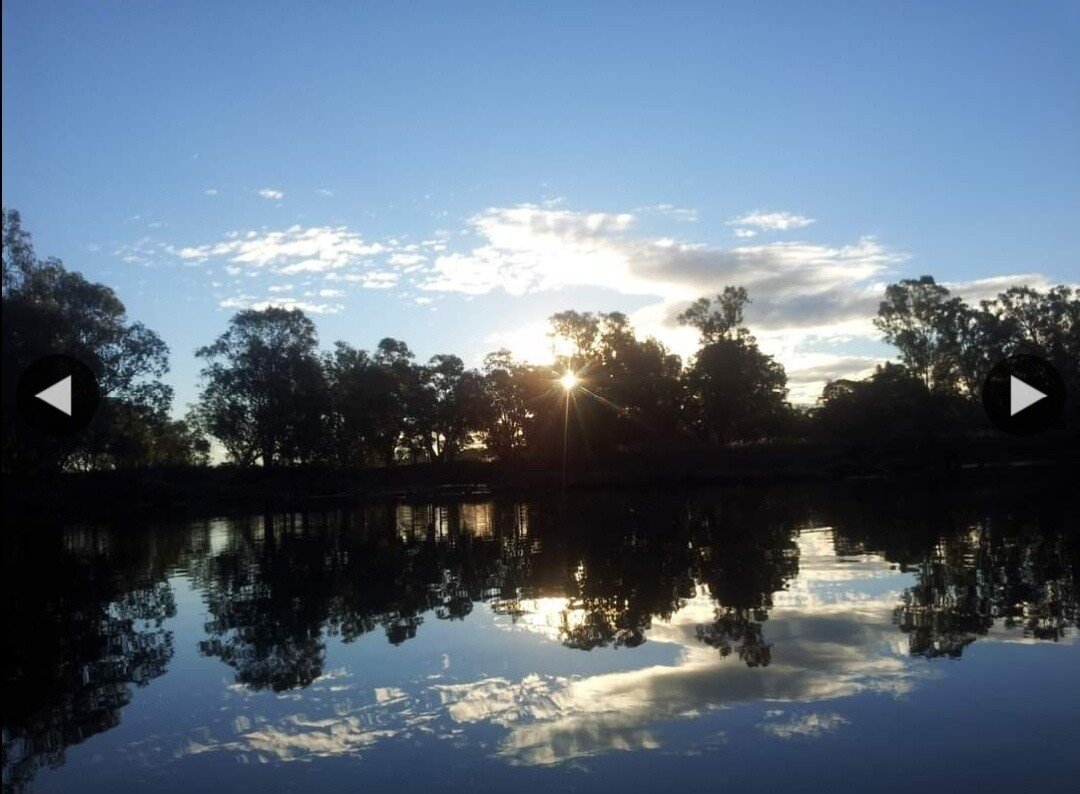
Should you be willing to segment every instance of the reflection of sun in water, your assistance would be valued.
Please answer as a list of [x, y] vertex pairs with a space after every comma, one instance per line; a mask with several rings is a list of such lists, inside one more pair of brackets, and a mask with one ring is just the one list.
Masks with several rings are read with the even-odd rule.
[[541, 634], [557, 642], [561, 642], [565, 632], [583, 624], [586, 618], [585, 610], [572, 605], [569, 599], [564, 597], [541, 597], [522, 599], [515, 604], [517, 613], [514, 620], [508, 628], [513, 627]]
[[580, 381], [577, 375], [573, 372], [568, 370], [557, 380], [565, 391], [570, 391], [578, 385]]

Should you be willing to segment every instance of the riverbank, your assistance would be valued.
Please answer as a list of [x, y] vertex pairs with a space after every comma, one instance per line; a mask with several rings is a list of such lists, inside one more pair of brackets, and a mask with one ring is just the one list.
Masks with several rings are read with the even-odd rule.
[[244, 469], [236, 467], [170, 468], [66, 474], [35, 479], [4, 478], [3, 511], [5, 518], [44, 516], [90, 516], [137, 512], [157, 514], [168, 511], [204, 514], [238, 510], [278, 510], [320, 503], [366, 499], [432, 500], [571, 489], [636, 487], [675, 488], [706, 485], [770, 484], [906, 477], [1015, 477], [1018, 470], [1034, 470], [1051, 480], [1080, 470], [1080, 450], [1072, 439], [1037, 440], [992, 437], [973, 440], [928, 443], [901, 449], [846, 445], [781, 444], [688, 450], [640, 452], [562, 469], [527, 465], [511, 466], [476, 460], [353, 470], [325, 468]]

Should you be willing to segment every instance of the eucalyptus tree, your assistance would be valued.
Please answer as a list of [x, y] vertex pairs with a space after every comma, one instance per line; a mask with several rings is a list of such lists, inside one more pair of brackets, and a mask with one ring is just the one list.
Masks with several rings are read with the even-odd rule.
[[329, 397], [324, 374], [317, 352], [317, 337], [314, 325], [300, 310], [271, 307], [261, 310], [244, 310], [233, 316], [226, 331], [212, 344], [199, 349], [196, 355], [207, 362], [202, 372], [201, 412], [208, 431], [219, 440], [235, 461], [251, 464], [257, 457], [266, 468], [281, 463], [301, 463], [316, 460], [323, 448], [323, 422], [329, 407]]

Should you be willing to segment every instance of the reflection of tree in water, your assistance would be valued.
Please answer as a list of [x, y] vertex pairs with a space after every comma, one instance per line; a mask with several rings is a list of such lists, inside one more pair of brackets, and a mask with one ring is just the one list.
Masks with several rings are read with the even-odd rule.
[[763, 625], [773, 604], [773, 593], [785, 589], [798, 572], [798, 550], [791, 524], [764, 500], [732, 500], [718, 505], [707, 505], [695, 511], [696, 545], [696, 576], [717, 604], [713, 623], [698, 626], [696, 632], [699, 640], [718, 649], [722, 658], [734, 653], [750, 667], [767, 666], [771, 660], [771, 645], [764, 641]]
[[836, 543], [838, 555], [877, 551], [917, 577], [916, 584], [904, 591], [894, 614], [895, 623], [907, 635], [911, 654], [926, 657], [960, 657], [964, 647], [997, 627], [1036, 640], [1059, 641], [1077, 626], [1080, 547], [1074, 534], [1066, 530], [1069, 520], [1064, 501], [1047, 500], [1042, 492], [1027, 495], [1016, 481], [1003, 488], [986, 487], [975, 503], [936, 491], [915, 495], [894, 489], [872, 489], [831, 499], [829, 521], [837, 526]]
[[534, 566], [547, 572], [547, 579], [559, 581], [559, 590], [567, 596], [566, 614], [560, 632], [564, 645], [584, 651], [603, 646], [635, 647], [643, 643], [653, 618], [668, 619], [694, 591], [690, 575], [685, 521], [672, 501], [660, 499], [638, 504], [628, 504], [625, 500], [597, 499], [558, 514], [561, 531], [544, 535], [559, 540], [543, 545]]
[[280, 691], [309, 684], [322, 673], [326, 634], [337, 634], [347, 643], [380, 627], [393, 645], [414, 638], [427, 612], [439, 619], [461, 619], [470, 613], [475, 602], [498, 593], [498, 585], [509, 577], [499, 551], [514, 538], [513, 522], [499, 538], [476, 535], [477, 527], [468, 521], [474, 506], [428, 506], [394, 510], [388, 506], [373, 506], [357, 514], [293, 515], [233, 524], [229, 547], [205, 561], [194, 574], [204, 590], [210, 618], [205, 626], [208, 636], [199, 646], [205, 655], [217, 657], [237, 670], [237, 681], [256, 689]]
[[244, 520], [234, 526], [229, 547], [207, 559], [196, 573], [210, 616], [205, 628], [209, 638], [200, 643], [200, 652], [215, 656], [236, 669], [238, 681], [256, 689], [269, 688], [280, 691], [309, 684], [321, 673], [323, 658], [322, 625], [326, 616], [326, 602], [333, 597], [334, 580], [327, 575], [339, 553], [325, 537], [308, 531], [304, 521], [297, 527], [290, 516], [275, 521], [267, 516], [265, 523]]
[[549, 596], [566, 598], [556, 629], [565, 646], [586, 650], [602, 647], [634, 647], [643, 643], [654, 619], [668, 620], [702, 586], [718, 603], [715, 623], [700, 627], [697, 636], [726, 656], [734, 650], [752, 667], [769, 663], [769, 648], [762, 638], [761, 623], [766, 619], [773, 592], [782, 589], [799, 568], [792, 519], [783, 515], [776, 504], [752, 494], [726, 496], [722, 507], [713, 502], [687, 504], [685, 499], [652, 495], [646, 500], [627, 500], [624, 495], [594, 495], [571, 504], [536, 512], [530, 524], [542, 540], [529, 563], [529, 586], [495, 605], [496, 611], [518, 618], [527, 613], [529, 600]]
[[914, 567], [919, 582], [905, 591], [895, 614], [896, 624], [908, 635], [911, 654], [929, 657], [960, 657], [964, 647], [986, 633], [999, 621], [1004, 629], [1019, 630], [1023, 636], [1040, 640], [1060, 641], [1077, 623], [1076, 565], [1069, 566], [1070, 551], [1068, 541], [1061, 534], [1004, 530], [985, 522], [966, 532], [944, 537], [925, 561]]
[[449, 621], [469, 615], [478, 601], [491, 601], [493, 610], [517, 619], [527, 611], [530, 600], [550, 596], [565, 600], [559, 634], [564, 645], [578, 649], [641, 645], [654, 618], [669, 619], [702, 582], [719, 604], [716, 621], [699, 635], [726, 655], [734, 648], [749, 665], [767, 664], [769, 652], [760, 631], [774, 592], [798, 571], [793, 534], [764, 504], [751, 500], [722, 514], [716, 508], [686, 508], [682, 499], [626, 500], [624, 496], [594, 497], [567, 506], [494, 504], [371, 506], [356, 514], [296, 515], [232, 523], [228, 546], [196, 566], [194, 576], [202, 588], [210, 616], [201, 650], [236, 668], [239, 683], [279, 691], [308, 684], [322, 673], [326, 634], [337, 634], [347, 643], [380, 627], [393, 645], [414, 638], [428, 615]]
[[173, 635], [162, 624], [177, 612], [172, 591], [164, 575], [180, 554], [161, 535], [144, 529], [138, 537], [121, 537], [87, 530], [62, 534], [49, 532], [6, 539], [4, 575], [4, 704], [3, 775], [5, 787], [19, 788], [31, 780], [39, 767], [63, 765], [66, 748], [120, 724], [120, 710], [130, 701], [135, 686], [143, 686], [164, 673], [173, 654]]
[[[653, 619], [668, 619], [691, 598], [703, 594], [715, 601], [714, 618], [695, 629], [700, 641], [755, 668], [770, 664], [772, 651], [764, 629], [775, 597], [799, 572], [795, 529], [808, 513], [789, 492], [780, 499], [749, 490], [709, 497], [589, 493], [549, 502], [440, 505], [371, 505], [358, 509], [187, 525], [187, 531], [78, 532], [10, 541], [5, 560], [5, 782], [28, 780], [43, 763], [62, 763], [64, 748], [116, 724], [134, 688], [163, 673], [172, 655], [172, 639], [161, 623], [175, 611], [165, 573], [181, 563], [205, 601], [208, 614], [200, 650], [234, 668], [237, 681], [254, 689], [284, 690], [306, 686], [322, 673], [328, 636], [350, 642], [378, 630], [394, 645], [415, 637], [428, 619], [462, 620], [483, 600], [497, 613], [525, 621], [529, 611], [542, 611], [555, 635], [569, 648], [633, 647], [645, 642]], [[909, 635], [913, 654], [958, 655], [964, 645], [998, 625], [1037, 639], [1059, 639], [1077, 624], [1077, 545], [1054, 526], [981, 521], [977, 512], [947, 511], [932, 503], [920, 517], [881, 503], [854, 513], [830, 499], [815, 520], [833, 526], [838, 555], [878, 550], [918, 577], [896, 610], [896, 624]], [[981, 515], [1006, 515], [988, 508]]]

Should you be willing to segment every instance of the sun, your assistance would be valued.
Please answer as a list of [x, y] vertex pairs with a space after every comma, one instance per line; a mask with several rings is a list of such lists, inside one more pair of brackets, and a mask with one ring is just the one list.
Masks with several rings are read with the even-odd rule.
[[576, 374], [573, 372], [568, 370], [557, 380], [565, 391], [570, 391], [578, 385], [580, 381]]

